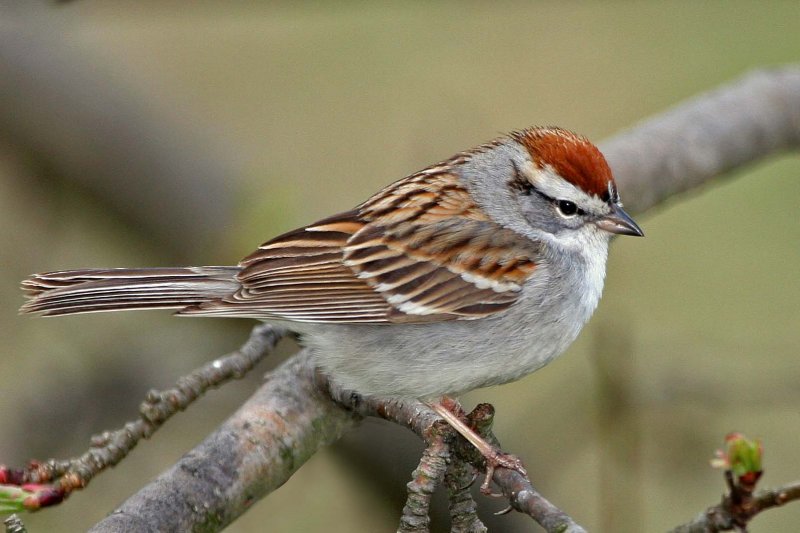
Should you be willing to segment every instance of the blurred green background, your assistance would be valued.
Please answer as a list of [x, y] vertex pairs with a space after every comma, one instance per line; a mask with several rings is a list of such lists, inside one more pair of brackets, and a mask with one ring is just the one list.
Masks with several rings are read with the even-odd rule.
[[[19, 281], [31, 272], [72, 267], [234, 263], [264, 240], [280, 232], [352, 206], [392, 180], [514, 128], [553, 123], [600, 140], [682, 100], [756, 68], [796, 62], [800, 57], [800, 3], [788, 2], [571, 2], [309, 3], [141, 1], [135, 3], [85, 0], [62, 4], [17, 3], [0, 8], [0, 273], [0, 461], [10, 464], [82, 453], [91, 434], [131, 419], [146, 389], [169, 386], [179, 375], [243, 343], [252, 324], [245, 321], [175, 319], [163, 312], [79, 316], [45, 320], [19, 315]], [[684, 522], [718, 499], [724, 484], [707, 461], [733, 428], [766, 442], [764, 486], [800, 479], [800, 275], [800, 162], [794, 153], [740, 171], [730, 180], [638, 218], [648, 238], [618, 240], [612, 248], [605, 299], [577, 343], [558, 362], [514, 384], [470, 393], [464, 403], [489, 401], [499, 410], [495, 429], [505, 448], [523, 457], [536, 487], [592, 531], [658, 531]], [[323, 532], [394, 531], [420, 445], [411, 434], [370, 419], [355, 433], [313, 457], [288, 483], [231, 526], [229, 531]], [[197, 443], [257, 387], [263, 373], [294, 350], [287, 341], [281, 352], [243, 381], [213, 392], [60, 507], [24, 517], [31, 532], [85, 530]], [[752, 532], [797, 531], [800, 504], [757, 517]], [[503, 503], [481, 497], [482, 512], [492, 531], [530, 531], [532, 522], [520, 516], [491, 517]], [[435, 527], [447, 530], [440, 500]], [[187, 164], [170, 166], [170, 153]]]

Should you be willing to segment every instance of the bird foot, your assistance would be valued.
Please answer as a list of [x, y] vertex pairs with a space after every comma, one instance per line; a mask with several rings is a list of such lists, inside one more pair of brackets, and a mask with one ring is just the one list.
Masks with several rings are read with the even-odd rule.
[[480, 490], [482, 494], [494, 497], [502, 497], [502, 494], [492, 493], [490, 485], [495, 469], [499, 467], [514, 470], [527, 477], [527, 472], [521, 460], [514, 455], [505, 453], [494, 447], [480, 450], [486, 462], [486, 475], [484, 481], [481, 485]]
[[486, 476], [480, 488], [481, 492], [486, 495], [497, 496], [503, 496], [493, 494], [490, 489], [491, 480], [496, 468], [505, 468], [514, 470], [527, 477], [527, 473], [521, 460], [516, 456], [503, 452], [488, 442], [469, 426], [463, 411], [457, 401], [446, 397], [439, 402], [433, 402], [428, 405], [469, 442], [473, 445], [484, 458], [486, 466]]

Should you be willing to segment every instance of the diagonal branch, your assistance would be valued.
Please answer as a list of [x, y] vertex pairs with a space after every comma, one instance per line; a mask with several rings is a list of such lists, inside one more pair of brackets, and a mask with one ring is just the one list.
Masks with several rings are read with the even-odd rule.
[[34, 510], [60, 503], [73, 492], [85, 488], [98, 473], [117, 464], [144, 439], [148, 439], [170, 418], [190, 405], [210, 389], [216, 388], [233, 379], [241, 379], [272, 350], [285, 333], [282, 329], [264, 324], [254, 328], [249, 339], [239, 349], [206, 364], [178, 380], [174, 387], [163, 391], [150, 390], [139, 408], [139, 418], [126, 424], [120, 429], [105, 432], [92, 438], [90, 449], [80, 457], [64, 460], [51, 459], [44, 462], [33, 461], [24, 468], [18, 469], [0, 465], [0, 503], [10, 504], [14, 510]]
[[335, 441], [355, 426], [360, 417], [342, 408], [318, 390], [309, 351], [303, 350], [269, 375], [265, 384], [232, 416], [199, 445], [93, 528], [93, 532], [140, 531], [216, 531], [223, 528], [248, 509], [256, 501], [279, 487], [321, 447]]
[[9, 143], [35, 163], [48, 179], [66, 180], [102, 199], [107, 206], [152, 238], [168, 244], [170, 249], [186, 256], [208, 246], [208, 240], [218, 236], [223, 223], [231, 220], [235, 202], [229, 182], [238, 172], [232, 158], [212, 149], [202, 127], [179, 127], [177, 121], [165, 120], [166, 110], [155, 108], [152, 99], [138, 92], [125, 71], [106, 65], [95, 49], [81, 45], [66, 17], [55, 17], [45, 2], [0, 2], [0, 142]]
[[[304, 351], [277, 370], [246, 404], [207, 439], [167, 472], [126, 501], [119, 509], [95, 526], [92, 531], [147, 530], [218, 530], [231, 522], [257, 500], [281, 485], [321, 446], [337, 439], [367, 413], [395, 420], [400, 414], [418, 435], [436, 419], [422, 404], [404, 406], [388, 400], [374, 405], [354, 394], [343, 399], [348, 411], [320, 392], [308, 352]], [[632, 211], [641, 212], [706, 183], [728, 171], [739, 168], [772, 154], [800, 147], [800, 67], [755, 72], [734, 83], [688, 101], [601, 144]], [[567, 516], [537, 495], [528, 481], [516, 478], [515, 473], [499, 468], [493, 478], [517, 509], [530, 514], [541, 513], [541, 523], [551, 530], [559, 523], [574, 524]]]
[[777, 69], [755, 71], [731, 83], [695, 97], [641, 123], [601, 143], [600, 147], [608, 160], [628, 208], [635, 213], [641, 213], [681, 194], [705, 185], [733, 171], [777, 153], [794, 150], [800, 148], [800, 65]]

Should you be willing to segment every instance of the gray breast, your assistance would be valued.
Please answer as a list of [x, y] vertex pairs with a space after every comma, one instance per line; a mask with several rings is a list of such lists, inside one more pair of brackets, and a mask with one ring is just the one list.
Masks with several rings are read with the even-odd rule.
[[604, 255], [600, 265], [588, 262], [585, 257], [555, 259], [566, 264], [542, 263], [526, 285], [518, 301], [506, 311], [483, 319], [422, 324], [374, 325], [284, 324], [303, 334], [303, 342], [313, 349], [318, 364], [341, 385], [361, 393], [395, 397], [431, 398], [447, 394], [453, 395], [473, 389], [515, 380], [543, 366], [565, 350], [574, 339], [596, 306], [602, 287], [605, 263]]

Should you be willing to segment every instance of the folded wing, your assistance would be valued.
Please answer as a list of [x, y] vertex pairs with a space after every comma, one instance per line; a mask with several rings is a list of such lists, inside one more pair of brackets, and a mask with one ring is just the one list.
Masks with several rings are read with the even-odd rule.
[[266, 243], [240, 263], [241, 270], [237, 276], [242, 288], [229, 296], [189, 307], [180, 313], [282, 319], [305, 322], [369, 323], [420, 322], [481, 318], [505, 310], [516, 301], [524, 282], [534, 271], [535, 243], [487, 219], [472, 201], [455, 176], [435, 167], [399, 181], [355, 209], [280, 236]]

